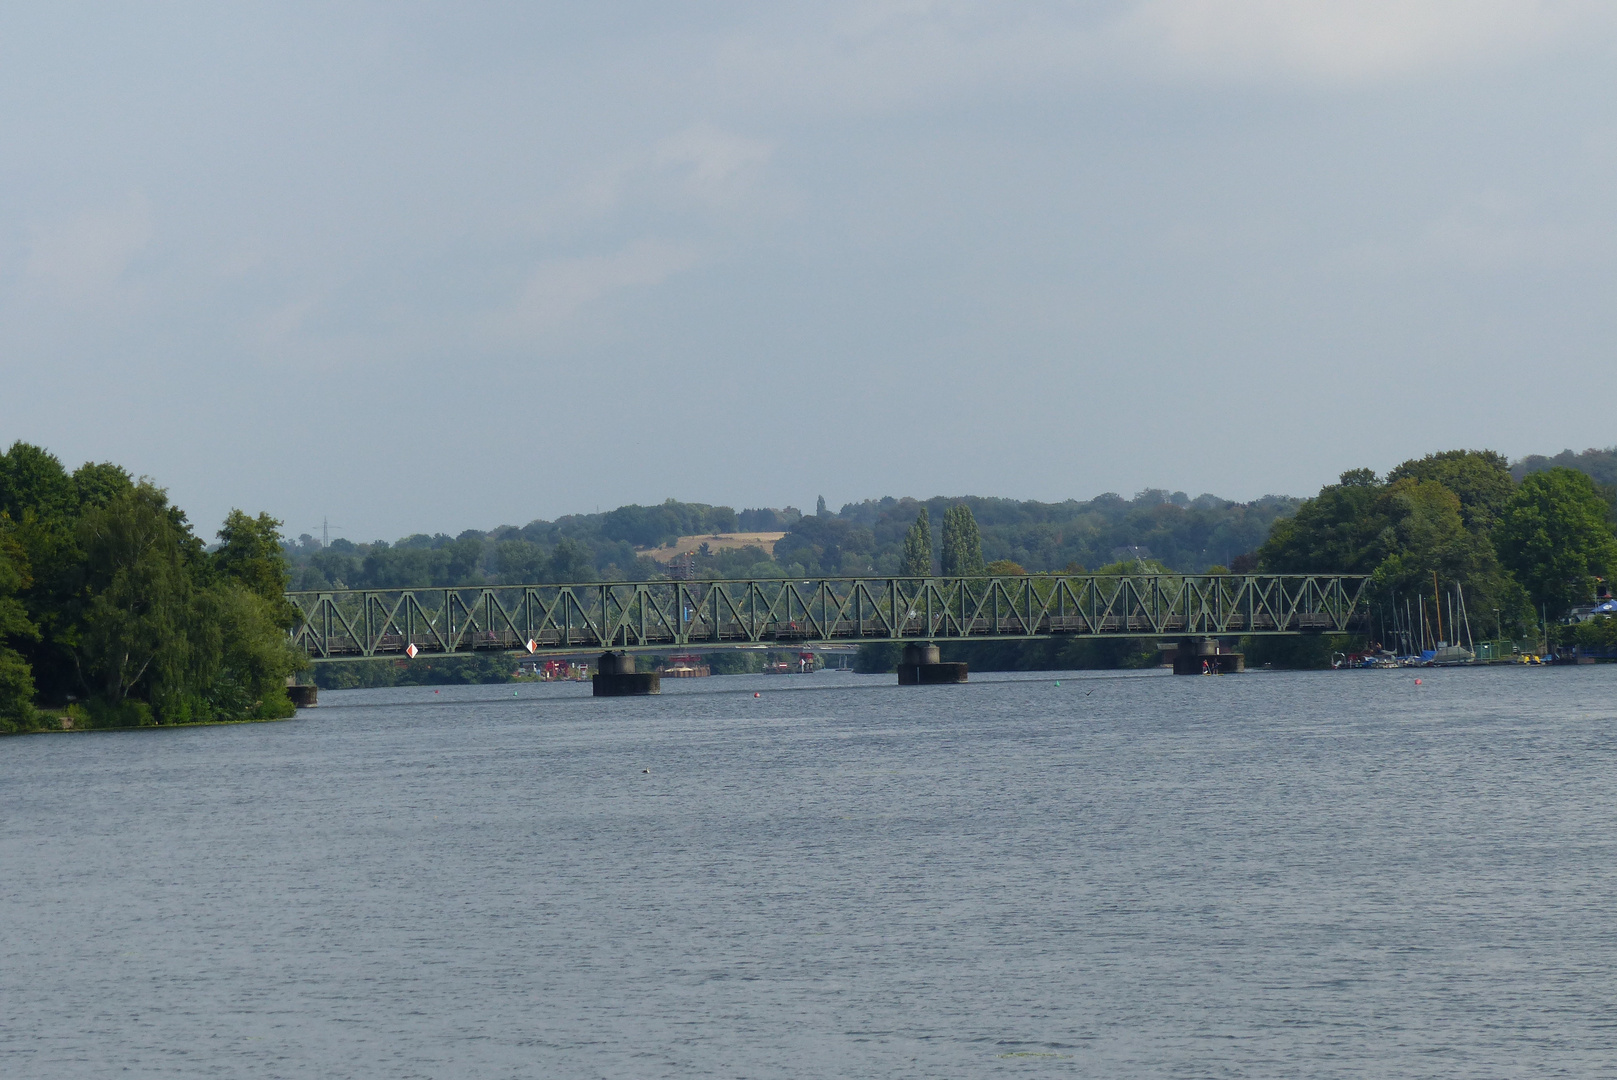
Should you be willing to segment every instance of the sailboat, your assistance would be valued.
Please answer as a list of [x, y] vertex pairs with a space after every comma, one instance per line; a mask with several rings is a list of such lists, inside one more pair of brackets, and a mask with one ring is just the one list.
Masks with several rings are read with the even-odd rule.
[[[1438, 577], [1435, 569], [1433, 573], [1434, 599], [1439, 639], [1428, 662], [1434, 666], [1451, 666], [1475, 662], [1474, 641], [1470, 641], [1474, 648], [1468, 648], [1456, 642], [1452, 644], [1443, 639], [1443, 606], [1438, 587]], [[1469, 621], [1466, 615], [1461, 587], [1456, 582], [1454, 595], [1450, 597], [1449, 612], [1449, 626], [1458, 639], [1460, 635], [1460, 621], [1464, 619], [1466, 639], [1470, 639]]]

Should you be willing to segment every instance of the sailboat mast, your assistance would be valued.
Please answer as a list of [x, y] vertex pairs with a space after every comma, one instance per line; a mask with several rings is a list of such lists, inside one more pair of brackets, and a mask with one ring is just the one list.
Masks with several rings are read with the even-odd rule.
[[1445, 640], [1442, 618], [1442, 611], [1437, 572], [1432, 571], [1434, 590], [1434, 606], [1437, 625], [1436, 629], [1438, 642]]

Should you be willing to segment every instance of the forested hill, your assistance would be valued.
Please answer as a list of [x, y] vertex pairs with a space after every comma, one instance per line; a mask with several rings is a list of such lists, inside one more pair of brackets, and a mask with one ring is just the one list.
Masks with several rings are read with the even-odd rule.
[[977, 497], [883, 498], [804, 515], [794, 508], [741, 510], [670, 500], [658, 506], [625, 506], [609, 512], [450, 535], [415, 535], [398, 541], [357, 544], [340, 538], [324, 548], [308, 534], [289, 544], [295, 589], [435, 586], [661, 578], [668, 570], [645, 556], [644, 551], [682, 537], [741, 531], [786, 532], [770, 556], [760, 547], [720, 551], [698, 558], [696, 572], [705, 577], [899, 574], [903, 539], [924, 506], [933, 525], [935, 551], [946, 509], [961, 504], [969, 506], [981, 531], [983, 558], [990, 562], [1007, 560], [1031, 572], [1097, 567], [1132, 557], [1155, 559], [1171, 569], [1193, 572], [1230, 562], [1261, 545], [1275, 519], [1294, 514], [1301, 500], [1273, 495], [1248, 503], [1153, 489], [1126, 499], [1114, 494], [1055, 503]]
[[1516, 481], [1524, 480], [1527, 475], [1557, 467], [1569, 468], [1585, 473], [1597, 484], [1609, 487], [1617, 487], [1617, 446], [1605, 449], [1587, 449], [1580, 454], [1567, 449], [1552, 457], [1540, 455], [1530, 455], [1513, 464], [1510, 470]]
[[[288, 543], [294, 589], [418, 587], [662, 578], [669, 569], [647, 557], [647, 550], [686, 537], [738, 532], [785, 532], [770, 555], [758, 546], [699, 556], [693, 569], [702, 577], [902, 574], [904, 537], [924, 507], [931, 525], [934, 555], [940, 551], [944, 513], [956, 505], [968, 506], [981, 533], [982, 559], [1011, 572], [1095, 568], [1141, 558], [1171, 570], [1195, 572], [1222, 565], [1238, 570], [1252, 567], [1275, 522], [1313, 513], [1318, 501], [1271, 495], [1248, 503], [1153, 489], [1126, 499], [1114, 494], [1055, 503], [979, 497], [868, 500], [804, 515], [794, 508], [744, 510], [671, 500], [656, 506], [624, 506], [608, 512], [437, 536], [420, 534], [397, 541], [359, 544], [338, 538], [325, 548], [308, 534]], [[1617, 448], [1523, 458], [1509, 467], [1499, 455], [1453, 452], [1404, 463], [1387, 480], [1429, 471], [1480, 469], [1503, 499], [1522, 477], [1564, 466], [1586, 474], [1617, 504]], [[1364, 559], [1334, 550], [1285, 563], [1288, 569], [1356, 569]], [[1463, 492], [1470, 480], [1443, 476]], [[1319, 498], [1339, 489], [1331, 484]]]

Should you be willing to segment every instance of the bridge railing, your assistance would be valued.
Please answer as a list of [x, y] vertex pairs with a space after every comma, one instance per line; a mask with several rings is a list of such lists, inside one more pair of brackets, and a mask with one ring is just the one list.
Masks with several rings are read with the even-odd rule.
[[587, 648], [634, 648], [993, 638], [1210, 636], [1344, 632], [1351, 629], [1367, 578], [1356, 575], [1078, 575], [985, 577], [768, 579], [516, 585], [458, 588], [351, 590], [287, 593], [299, 616], [292, 639], [315, 660], [494, 651], [560, 651]]

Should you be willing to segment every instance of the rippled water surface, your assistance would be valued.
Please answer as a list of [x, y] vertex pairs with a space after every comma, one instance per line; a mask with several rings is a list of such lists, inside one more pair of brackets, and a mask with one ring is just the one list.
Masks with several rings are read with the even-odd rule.
[[887, 676], [730, 677], [671, 683], [661, 698], [593, 700], [580, 684], [337, 692], [286, 724], [0, 740], [0, 1075], [9, 1077], [1314, 1076], [1617, 1076], [1617, 667], [1406, 673], [1255, 674], [1213, 679], [1144, 675], [975, 676], [966, 687], [896, 688]]

